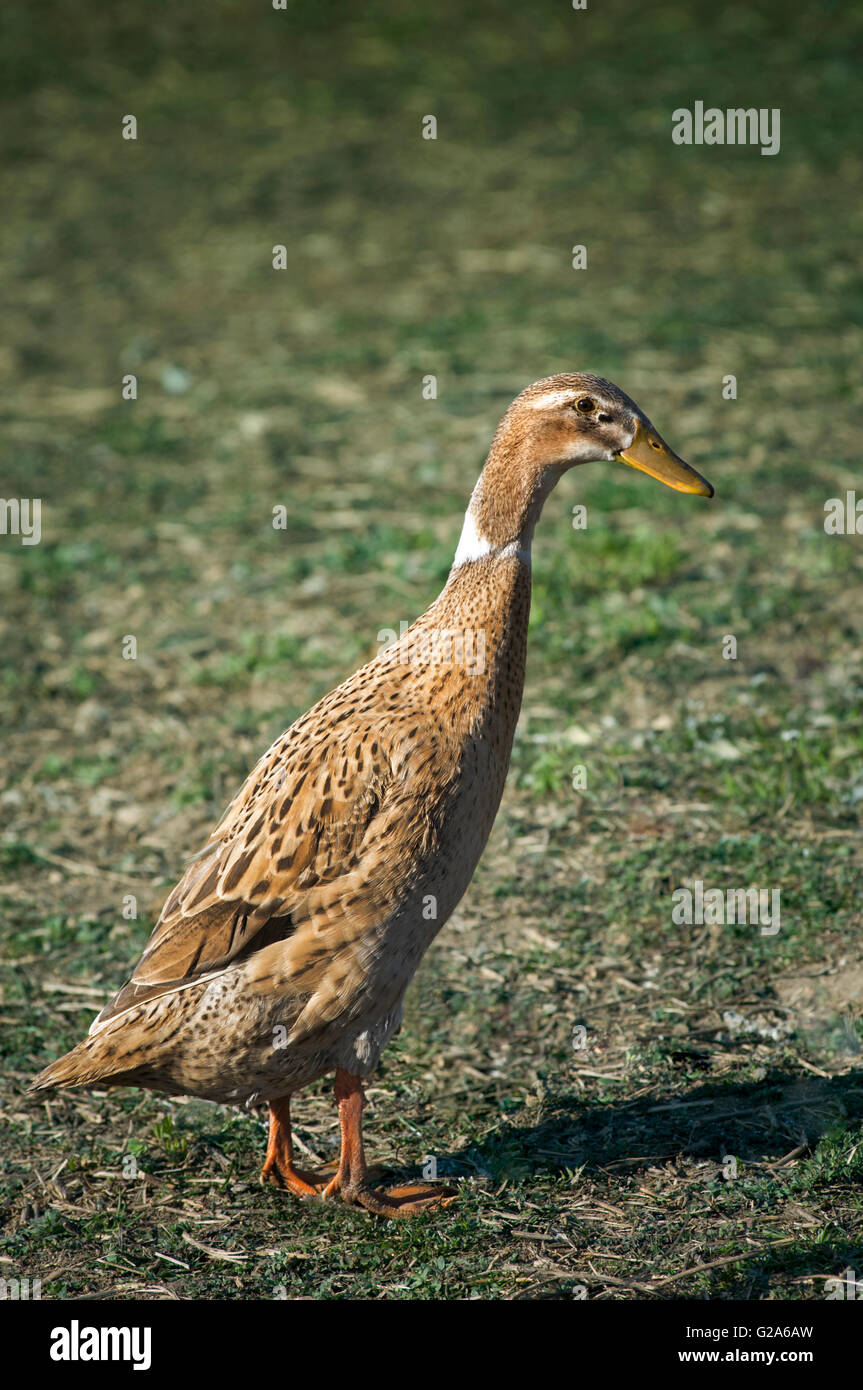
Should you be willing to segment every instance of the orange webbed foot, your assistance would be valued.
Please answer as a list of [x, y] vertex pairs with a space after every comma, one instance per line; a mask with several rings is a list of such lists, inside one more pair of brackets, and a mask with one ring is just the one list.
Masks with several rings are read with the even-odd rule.
[[289, 1191], [300, 1197], [321, 1197], [333, 1179], [333, 1174], [336, 1164], [332, 1163], [315, 1172], [296, 1168], [292, 1165], [268, 1160], [261, 1171], [260, 1180], [262, 1185], [272, 1184], [280, 1189]]
[[383, 1189], [364, 1186], [354, 1189], [346, 1189], [343, 1193], [344, 1200], [351, 1205], [358, 1205], [375, 1215], [387, 1218], [409, 1218], [427, 1211], [450, 1206], [457, 1198], [457, 1194], [453, 1189], [431, 1183], [406, 1183]]
[[269, 1183], [303, 1198], [320, 1196], [330, 1181], [336, 1164], [325, 1165], [320, 1171], [315, 1173], [296, 1168], [294, 1164], [290, 1117], [290, 1097], [270, 1102], [270, 1120], [267, 1152], [260, 1178], [262, 1185]]

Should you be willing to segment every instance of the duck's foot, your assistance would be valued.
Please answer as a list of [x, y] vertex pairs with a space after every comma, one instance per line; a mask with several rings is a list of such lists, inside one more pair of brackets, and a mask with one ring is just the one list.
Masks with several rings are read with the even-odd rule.
[[368, 1186], [342, 1191], [343, 1199], [350, 1205], [358, 1205], [375, 1215], [390, 1218], [409, 1218], [426, 1211], [449, 1206], [455, 1201], [457, 1195], [452, 1189], [429, 1183], [408, 1183], [385, 1189], [376, 1189]]
[[261, 1177], [262, 1184], [270, 1182], [300, 1197], [330, 1199], [339, 1194], [348, 1205], [361, 1207], [375, 1215], [387, 1218], [405, 1218], [450, 1205], [458, 1195], [452, 1189], [436, 1184], [415, 1181], [386, 1188], [372, 1184], [381, 1177], [381, 1168], [368, 1168], [364, 1156], [361, 1121], [364, 1098], [360, 1079], [339, 1069], [336, 1074], [335, 1093], [338, 1101], [341, 1132], [341, 1153], [338, 1165], [330, 1163], [314, 1173], [294, 1167], [289, 1098], [271, 1102], [268, 1146]]
[[300, 1197], [316, 1197], [321, 1195], [331, 1179], [336, 1165], [331, 1164], [314, 1173], [294, 1167], [290, 1117], [290, 1097], [271, 1102], [268, 1144], [265, 1160], [260, 1177], [261, 1184], [272, 1183], [279, 1188], [288, 1190]]
[[336, 1070], [335, 1093], [338, 1102], [341, 1133], [341, 1154], [338, 1172], [323, 1190], [322, 1197], [329, 1198], [339, 1193], [348, 1205], [359, 1206], [376, 1215], [384, 1217], [411, 1217], [427, 1210], [450, 1205], [456, 1198], [454, 1190], [438, 1185], [420, 1182], [398, 1185], [387, 1189], [372, 1186], [372, 1173], [366, 1164], [362, 1138], [362, 1113], [364, 1097], [360, 1079], [342, 1070]]
[[281, 1189], [290, 1191], [295, 1195], [303, 1197], [318, 1197], [323, 1195], [326, 1188], [331, 1181], [336, 1164], [332, 1163], [315, 1172], [296, 1168], [289, 1164], [266, 1161], [259, 1177], [263, 1186], [270, 1183]]

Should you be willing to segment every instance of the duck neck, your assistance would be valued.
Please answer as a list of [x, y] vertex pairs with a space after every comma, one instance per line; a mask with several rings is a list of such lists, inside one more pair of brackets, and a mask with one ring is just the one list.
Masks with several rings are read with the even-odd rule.
[[529, 451], [508, 445], [504, 441], [493, 447], [471, 496], [452, 568], [498, 554], [515, 556], [529, 565], [534, 530], [546, 498], [554, 487], [565, 468], [564, 464], [541, 467], [531, 460]]

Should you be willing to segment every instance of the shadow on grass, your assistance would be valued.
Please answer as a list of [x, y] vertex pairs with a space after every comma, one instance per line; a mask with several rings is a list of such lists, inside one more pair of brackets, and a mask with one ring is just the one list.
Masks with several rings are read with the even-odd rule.
[[759, 1083], [697, 1085], [664, 1102], [655, 1095], [638, 1100], [586, 1105], [575, 1095], [559, 1095], [539, 1123], [529, 1128], [504, 1123], [463, 1154], [451, 1156], [459, 1171], [483, 1172], [496, 1180], [567, 1172], [585, 1165], [589, 1171], [606, 1169], [616, 1174], [682, 1158], [715, 1160], [719, 1169], [725, 1156], [732, 1155], [740, 1165], [773, 1166], [793, 1152], [810, 1150], [824, 1135], [863, 1119], [863, 1070], [856, 1069], [840, 1076], [822, 1078], [777, 1070]]
[[[527, 1128], [504, 1123], [477, 1145], [453, 1157], [453, 1171], [483, 1173], [495, 1182], [582, 1172], [581, 1179], [592, 1186], [626, 1184], [631, 1176], [642, 1189], [655, 1180], [657, 1198], [668, 1194], [670, 1177], [676, 1190], [690, 1190], [717, 1203], [717, 1217], [733, 1224], [753, 1212], [773, 1210], [772, 1189], [789, 1203], [785, 1224], [772, 1227], [777, 1249], [741, 1247], [738, 1254], [702, 1262], [700, 1254], [682, 1258], [707, 1280], [700, 1297], [740, 1300], [763, 1299], [779, 1286], [787, 1297], [849, 1296], [843, 1284], [826, 1285], [850, 1269], [863, 1274], [863, 1237], [855, 1244], [838, 1224], [832, 1225], [820, 1195], [811, 1210], [806, 1210], [808, 1199], [826, 1185], [851, 1188], [860, 1178], [848, 1165], [847, 1145], [836, 1144], [813, 1154], [820, 1140], [844, 1137], [850, 1127], [863, 1120], [863, 1069], [825, 1078], [776, 1069], [760, 1083], [694, 1085], [668, 1101], [653, 1097], [585, 1106], [573, 1095], [560, 1095], [538, 1124]], [[655, 1292], [660, 1297], [679, 1297], [679, 1272], [666, 1287], [660, 1279]], [[723, 1170], [730, 1154], [736, 1162], [731, 1183]], [[650, 1221], [663, 1220], [659, 1206]]]

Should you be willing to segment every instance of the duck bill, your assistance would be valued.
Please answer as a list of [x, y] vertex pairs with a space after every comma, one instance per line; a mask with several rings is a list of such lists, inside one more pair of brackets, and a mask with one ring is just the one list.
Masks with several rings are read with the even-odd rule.
[[665, 443], [651, 425], [639, 423], [634, 439], [629, 447], [619, 452], [618, 457], [625, 463], [657, 479], [673, 489], [686, 493], [709, 497], [714, 496], [714, 487], [694, 469], [675, 454]]

